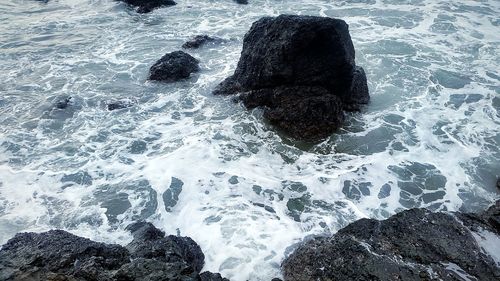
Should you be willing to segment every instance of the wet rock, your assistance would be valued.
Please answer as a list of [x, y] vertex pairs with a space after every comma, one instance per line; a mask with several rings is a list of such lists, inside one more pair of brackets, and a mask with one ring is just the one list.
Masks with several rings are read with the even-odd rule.
[[148, 13], [157, 8], [176, 5], [176, 2], [172, 0], [118, 0], [136, 8], [137, 13]]
[[190, 237], [167, 236], [161, 231], [155, 228], [151, 223], [137, 222], [126, 227], [133, 234], [133, 241], [125, 247], [95, 242], [85, 238], [79, 237], [61, 230], [53, 230], [43, 233], [20, 233], [3, 245], [0, 251], [0, 280], [114, 280], [118, 281], [133, 280], [157, 281], [164, 280], [189, 280], [226, 281], [219, 274], [207, 272], [199, 274], [204, 262], [204, 256], [199, 246]]
[[54, 107], [58, 109], [64, 109], [71, 105], [73, 103], [72, 98], [73, 97], [63, 97], [61, 98], [55, 102]]
[[235, 2], [239, 4], [248, 4], [248, 0], [232, 0]]
[[176, 52], [168, 53], [165, 55], [150, 68], [150, 74], [149, 79], [152, 80], [167, 82], [175, 82], [184, 79], [189, 78], [192, 73], [199, 71], [199, 61], [193, 57], [186, 53], [181, 51], [174, 51]]
[[165, 237], [165, 233], [155, 228], [151, 223], [142, 222], [138, 222], [129, 226], [128, 229], [132, 232], [134, 239], [126, 248], [128, 249], [134, 258], [152, 258], [166, 262], [173, 263], [182, 263], [192, 268], [192, 271], [200, 272], [204, 264], [204, 255], [199, 246], [189, 237], [181, 237], [172, 235]]
[[60, 230], [52, 230], [44, 233], [22, 233], [18, 234], [4, 245], [0, 251], [0, 280], [48, 280], [50, 275], [57, 275], [87, 278], [91, 280], [106, 280], [110, 278], [110, 271], [118, 268], [129, 261], [130, 255], [126, 249], [118, 245], [109, 245], [92, 241], [88, 239], [76, 236], [67, 232]]
[[296, 86], [292, 87], [279, 87], [268, 89], [261, 89], [243, 93], [240, 97], [246, 107], [250, 109], [264, 105], [264, 116], [274, 125], [296, 138], [304, 140], [313, 140], [326, 138], [341, 125], [344, 119], [341, 100], [337, 97], [329, 94], [326, 89], [321, 87], [301, 86]]
[[213, 43], [221, 42], [224, 41], [220, 38], [215, 37], [211, 37], [207, 35], [198, 35], [190, 39], [182, 45], [182, 48], [189, 49], [196, 49], [208, 44]]
[[496, 182], [496, 186], [499, 190], [500, 188], [500, 178], [499, 179], [498, 178]]
[[223, 278], [219, 273], [203, 272], [204, 273], [200, 274], [201, 281], [229, 281], [229, 279]]
[[121, 100], [117, 101], [111, 102], [107, 104], [107, 109], [110, 111], [128, 108], [133, 106], [133, 102], [126, 100]]
[[81, 185], [92, 185], [92, 177], [88, 172], [84, 171], [79, 171], [79, 172], [71, 174], [64, 174], [61, 179], [61, 182], [65, 183], [68, 182], [72, 182]]
[[282, 15], [276, 18], [266, 17], [255, 22], [245, 36], [241, 56], [234, 74], [226, 79], [215, 89], [214, 94], [223, 95], [239, 94], [239, 98], [247, 108], [263, 107], [265, 116], [269, 121], [295, 138], [312, 141], [322, 139], [328, 136], [341, 126], [344, 119], [343, 110], [359, 110], [362, 104], [368, 103], [369, 97], [365, 71], [360, 67], [355, 65], [355, 51], [348, 30], [348, 26], [343, 20], [322, 17]]
[[500, 270], [493, 257], [497, 249], [481, 246], [489, 243], [496, 244], [500, 238], [500, 201], [481, 214], [443, 213], [433, 213], [424, 209], [411, 209], [397, 214], [386, 220], [361, 219], [349, 225], [331, 237], [317, 237], [303, 244], [282, 263], [285, 280], [437, 280], [462, 280], [461, 276], [467, 276], [472, 280], [497, 280], [500, 275]]

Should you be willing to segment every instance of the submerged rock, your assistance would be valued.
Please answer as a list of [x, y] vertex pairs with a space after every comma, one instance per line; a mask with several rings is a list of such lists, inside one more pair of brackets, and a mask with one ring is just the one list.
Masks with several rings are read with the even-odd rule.
[[232, 0], [235, 2], [239, 4], [248, 4], [248, 0]]
[[122, 109], [128, 108], [133, 106], [134, 104], [132, 101], [128, 100], [120, 100], [116, 101], [107, 103], [107, 109], [110, 111]]
[[165, 233], [155, 228], [151, 223], [137, 222], [127, 227], [134, 237], [132, 242], [125, 247], [95, 242], [85, 238], [79, 237], [61, 230], [53, 230], [43, 233], [20, 233], [3, 245], [0, 251], [0, 280], [151, 280], [227, 280], [216, 274], [208, 272], [200, 273], [204, 263], [204, 256], [199, 246], [190, 237], [171, 236], [165, 236]]
[[[347, 24], [342, 20], [323, 17], [282, 15], [274, 18], [266, 17], [255, 22], [245, 36], [241, 56], [234, 74], [226, 79], [215, 89], [214, 93], [223, 95], [238, 94], [248, 108], [263, 107], [265, 115], [273, 124], [289, 133], [293, 137], [306, 140], [317, 140], [328, 136], [342, 124], [343, 114], [342, 109], [359, 109], [360, 105], [368, 103], [369, 96], [364, 69], [355, 65], [355, 52], [349, 33]], [[316, 128], [309, 131], [308, 127], [314, 123]], [[295, 122], [303, 118], [304, 122]], [[299, 110], [293, 110], [299, 105]]]
[[209, 35], [197, 35], [190, 39], [182, 45], [182, 48], [189, 49], [196, 49], [210, 43], [214, 43], [223, 41], [221, 38], [208, 36]]
[[136, 11], [139, 13], [148, 13], [157, 8], [167, 6], [171, 6], [176, 5], [176, 2], [172, 0], [118, 0], [137, 8]]
[[152, 80], [167, 82], [173, 82], [188, 78], [189, 78], [192, 73], [199, 71], [199, 61], [190, 55], [184, 52], [180, 51], [176, 51], [171, 53], [167, 53], [150, 68], [150, 74], [149, 79]]
[[58, 109], [65, 109], [73, 103], [73, 98], [71, 97], [63, 97], [61, 98], [55, 102], [54, 107]]
[[397, 214], [386, 220], [362, 219], [349, 225], [331, 237], [321, 237], [313, 239], [303, 244], [282, 263], [285, 280], [294, 281], [323, 280], [463, 280], [460, 276], [465, 276], [471, 280], [497, 280], [500, 276], [499, 260], [500, 240], [500, 200], [497, 203], [486, 211], [480, 214], [444, 213], [433, 213], [425, 209], [411, 209]]

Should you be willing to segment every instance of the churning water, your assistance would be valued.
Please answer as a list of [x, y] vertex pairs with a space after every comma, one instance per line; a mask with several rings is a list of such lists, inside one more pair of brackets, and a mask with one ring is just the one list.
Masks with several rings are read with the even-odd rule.
[[[250, 0], [250, 5], [238, 5], [229, 0], [178, 0], [178, 5], [139, 15], [116, 1], [64, 0], [39, 1], [17, 0], [0, 0], [0, 244], [19, 231], [42, 231], [57, 227], [100, 241], [125, 244], [132, 238], [123, 229], [130, 221], [147, 219], [168, 233], [190, 236], [199, 243], [206, 255], [206, 270], [217, 271], [234, 280], [266, 280], [279, 275], [279, 265], [293, 244], [312, 234], [330, 234], [360, 217], [384, 218], [406, 208], [427, 207], [433, 210], [476, 210], [484, 208], [500, 196], [495, 184], [500, 171], [500, 1], [376, 0], [339, 1], [325, 0]], [[349, 24], [358, 62], [367, 72], [372, 101], [362, 114], [351, 114], [345, 127], [326, 141], [315, 145], [296, 142], [276, 133], [263, 119], [259, 110], [247, 111], [229, 98], [210, 95], [213, 88], [233, 71], [238, 60], [244, 34], [258, 18], [268, 15], [275, 16], [283, 13], [325, 16], [342, 18]], [[199, 33], [225, 38], [225, 42], [189, 52], [201, 61], [202, 71], [186, 81], [167, 84], [146, 81], [149, 67], [165, 53], [178, 50], [184, 41]], [[133, 107], [108, 112], [107, 104], [115, 101], [130, 102]], [[71, 97], [70, 106], [64, 110], [53, 106], [65, 97]]]

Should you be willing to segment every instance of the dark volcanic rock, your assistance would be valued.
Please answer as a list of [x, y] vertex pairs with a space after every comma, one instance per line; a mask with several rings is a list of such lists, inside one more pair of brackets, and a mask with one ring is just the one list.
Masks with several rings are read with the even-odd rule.
[[204, 273], [200, 274], [201, 281], [229, 281], [229, 279], [224, 278], [218, 273], [213, 273], [206, 271], [208, 272], [202, 272]]
[[150, 223], [142, 222], [138, 222], [127, 227], [132, 232], [134, 239], [126, 248], [131, 252], [133, 257], [136, 258], [140, 257], [149, 259], [153, 258], [159, 260], [171, 263], [185, 263], [186, 266], [192, 267], [192, 271], [200, 272], [204, 264], [204, 255], [199, 246], [189, 237], [181, 237], [172, 235], [165, 237], [165, 233], [157, 229]]
[[149, 79], [154, 80], [166, 82], [173, 82], [188, 78], [189, 78], [192, 73], [199, 71], [199, 61], [193, 57], [186, 53], [181, 51], [174, 51], [176, 52], [168, 53], [165, 55], [150, 68], [150, 75]]
[[72, 99], [73, 101], [72, 97], [64, 97], [58, 100], [57, 100], [54, 106], [58, 109], [64, 109], [71, 105], [73, 103]]
[[126, 247], [95, 242], [88, 239], [76, 236], [61, 230], [54, 230], [43, 233], [20, 233], [6, 243], [0, 251], [0, 280], [114, 280], [118, 281], [141, 280], [149, 281], [172, 280], [193, 280], [222, 281], [227, 280], [216, 274], [208, 272], [200, 273], [204, 263], [204, 256], [199, 246], [190, 237], [167, 236], [150, 223], [138, 222], [126, 228], [133, 233], [133, 241]]
[[199, 48], [207, 44], [212, 43], [222, 42], [224, 40], [223, 39], [215, 37], [211, 37], [207, 35], [198, 35], [190, 39], [182, 45], [182, 48], [189, 49], [194, 49]]
[[298, 138], [307, 140], [319, 138], [325, 138], [329, 136], [331, 131], [324, 128], [337, 129], [339, 125], [343, 122], [342, 102], [338, 97], [329, 94], [327, 90], [321, 87], [299, 86], [291, 87], [280, 87], [269, 89], [256, 90], [244, 93], [240, 97], [246, 107], [250, 109], [260, 106], [264, 106], [264, 115], [271, 123], [284, 130], [293, 136]]
[[98, 243], [85, 238], [76, 236], [64, 231], [58, 230], [53, 230], [43, 233], [22, 233], [18, 234], [4, 245], [0, 251], [0, 280], [23, 280], [32, 278], [32, 280], [47, 280], [48, 276], [56, 275], [80, 277], [91, 280], [106, 280], [110, 278], [109, 271], [117, 269], [121, 266], [129, 261], [130, 255], [126, 249], [118, 245], [107, 245], [103, 243]]
[[176, 2], [172, 0], [118, 0], [137, 8], [137, 12], [140, 13], [148, 13], [157, 8], [167, 6], [171, 6], [176, 5]]
[[127, 108], [132, 107], [134, 103], [128, 100], [119, 100], [117, 101], [111, 102], [107, 104], [107, 109], [110, 111]]
[[[267, 107], [269, 99], [275, 102], [272, 111], [279, 112], [280, 117], [269, 120], [296, 138], [308, 140], [317, 140], [329, 135], [342, 124], [343, 116], [342, 110], [337, 110], [340, 102], [340, 108], [351, 109], [359, 109], [361, 104], [368, 104], [369, 98], [365, 72], [362, 68], [355, 65], [355, 52], [349, 33], [347, 24], [343, 20], [322, 17], [282, 15], [275, 18], [266, 17], [255, 22], [245, 36], [241, 56], [234, 74], [225, 80], [215, 89], [214, 94], [227, 95], [241, 93], [245, 105], [253, 107]], [[319, 125], [313, 131], [321, 132], [319, 134], [307, 133], [298, 133], [307, 129], [313, 118]], [[304, 103], [301, 109], [296, 111], [289, 105], [293, 101], [294, 106]], [[294, 97], [283, 99], [275, 99], [275, 96], [290, 95]], [[313, 117], [305, 116], [316, 110], [320, 111]], [[290, 123], [304, 117], [305, 122]], [[322, 113], [332, 110], [323, 120]], [[282, 105], [278, 100], [287, 102]], [[268, 117], [276, 115], [267, 113]], [[272, 97], [263, 97], [268, 94]], [[281, 122], [275, 122], [278, 118]]]
[[487, 233], [497, 237], [500, 235], [498, 224], [500, 216], [500, 201], [482, 214], [434, 213], [424, 209], [413, 209], [401, 212], [384, 221], [369, 219], [362, 219], [351, 224], [331, 237], [323, 237], [312, 239], [301, 246], [283, 262], [283, 268], [285, 280], [405, 280], [464, 280], [458, 276], [463, 274], [472, 280], [497, 280], [500, 276], [500, 269], [487, 251], [494, 252], [494, 249], [485, 249], [479, 240]]

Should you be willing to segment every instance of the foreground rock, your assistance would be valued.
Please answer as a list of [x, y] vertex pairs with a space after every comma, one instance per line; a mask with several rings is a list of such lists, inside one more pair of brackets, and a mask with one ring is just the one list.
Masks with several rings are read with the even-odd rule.
[[139, 222], [128, 227], [134, 238], [132, 242], [125, 247], [95, 242], [88, 239], [76, 236], [61, 230], [54, 230], [43, 233], [20, 233], [6, 243], [0, 251], [0, 280], [148, 280], [152, 281], [161, 280], [209, 280], [218, 281], [227, 280], [216, 274], [208, 272], [200, 273], [204, 263], [204, 255], [198, 245], [190, 237], [168, 236], [149, 223]]
[[359, 110], [361, 105], [369, 102], [369, 96], [365, 72], [362, 68], [355, 65], [355, 52], [349, 33], [347, 24], [342, 20], [322, 17], [283, 15], [275, 18], [267, 17], [259, 20], [253, 24], [250, 30], [245, 36], [241, 56], [234, 74], [219, 85], [213, 93], [224, 95], [239, 94], [246, 108], [263, 107], [265, 116], [275, 125], [296, 138], [306, 140], [318, 140], [328, 136], [343, 124], [343, 110]]
[[167, 82], [174, 82], [188, 78], [189, 78], [192, 73], [199, 71], [199, 61], [190, 55], [184, 52], [180, 51], [174, 51], [176, 52], [168, 53], [165, 55], [150, 68], [150, 74], [149, 79], [152, 80]]
[[176, 5], [176, 2], [172, 0], [118, 0], [134, 7], [136, 7], [136, 11], [139, 13], [148, 13], [157, 8]]
[[500, 280], [500, 200], [495, 205], [480, 214], [444, 213], [433, 213], [424, 209], [413, 209], [401, 212], [384, 221], [369, 219], [362, 219], [351, 224], [331, 237], [314, 238], [301, 246], [282, 263], [285, 280], [289, 281], [298, 280], [302, 281], [313, 280], [456, 280]]

